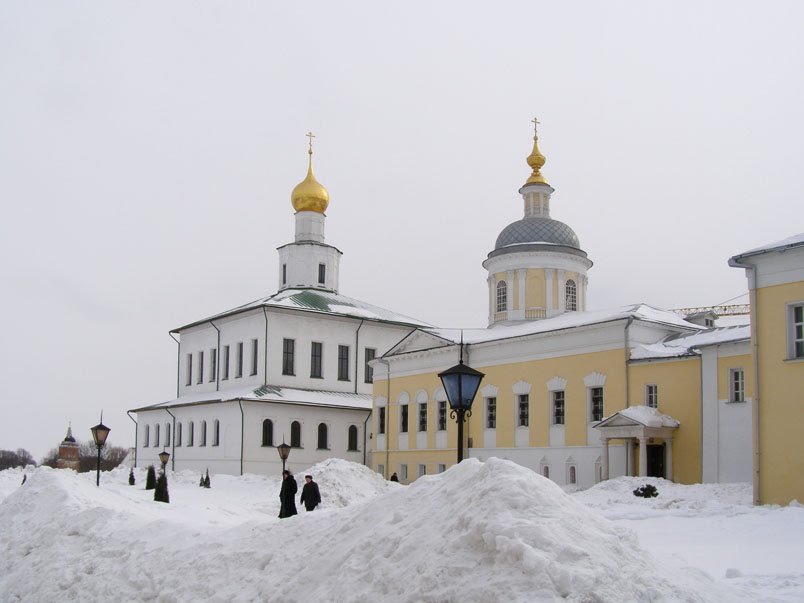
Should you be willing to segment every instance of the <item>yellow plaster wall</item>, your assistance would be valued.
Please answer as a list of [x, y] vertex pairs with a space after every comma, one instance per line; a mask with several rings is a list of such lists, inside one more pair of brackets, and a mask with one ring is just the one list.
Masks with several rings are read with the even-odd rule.
[[757, 317], [759, 357], [760, 466], [760, 495], [762, 503], [788, 504], [793, 498], [804, 503], [804, 402], [804, 360], [787, 361], [787, 304], [804, 301], [804, 281], [757, 289]]
[[658, 410], [678, 420], [680, 425], [673, 437], [673, 467], [674, 481], [686, 484], [701, 482], [701, 368], [700, 359], [696, 357], [669, 361], [632, 363], [629, 368], [629, 401], [632, 406], [645, 405], [645, 384], [654, 384], [658, 385]]
[[546, 289], [546, 282], [544, 269], [528, 269], [526, 277], [526, 308], [547, 308]]

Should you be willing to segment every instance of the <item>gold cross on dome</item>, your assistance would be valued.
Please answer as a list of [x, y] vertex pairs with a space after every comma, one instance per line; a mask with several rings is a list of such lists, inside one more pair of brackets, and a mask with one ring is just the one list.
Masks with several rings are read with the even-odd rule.
[[537, 132], [538, 124], [540, 123], [536, 117], [534, 117], [533, 120], [531, 120], [534, 125], [534, 133], [537, 134]]
[[316, 136], [310, 131], [305, 135], [307, 136], [309, 140], [308, 145], [308, 151], [311, 155], [312, 153], [312, 139]]

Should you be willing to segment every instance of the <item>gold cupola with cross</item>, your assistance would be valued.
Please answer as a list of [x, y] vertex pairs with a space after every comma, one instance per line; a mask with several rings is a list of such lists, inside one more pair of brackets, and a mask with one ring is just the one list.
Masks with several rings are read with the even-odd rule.
[[571, 311], [582, 311], [586, 309], [587, 270], [592, 266], [572, 227], [550, 217], [550, 200], [554, 191], [541, 171], [546, 161], [538, 145], [538, 120], [534, 118], [533, 148], [526, 160], [532, 172], [518, 192], [524, 203], [524, 217], [504, 227], [498, 236], [494, 247], [483, 264], [488, 272], [489, 325], [513, 323], [547, 318]]
[[291, 194], [291, 200], [294, 210], [298, 212], [305, 211], [312, 211], [324, 214], [327, 208], [329, 203], [329, 194], [326, 188], [316, 180], [313, 170], [312, 159], [313, 152], [312, 145], [312, 140], [315, 136], [311, 132], [307, 132], [308, 141], [308, 171], [305, 179], [294, 188]]

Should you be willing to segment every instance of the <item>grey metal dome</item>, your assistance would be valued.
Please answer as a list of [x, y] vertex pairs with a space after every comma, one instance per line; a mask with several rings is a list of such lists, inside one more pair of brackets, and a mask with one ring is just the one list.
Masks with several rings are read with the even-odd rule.
[[495, 250], [511, 245], [534, 243], [545, 243], [565, 246], [580, 249], [579, 241], [575, 232], [565, 223], [550, 218], [540, 217], [527, 217], [510, 224], [502, 230], [496, 241]]

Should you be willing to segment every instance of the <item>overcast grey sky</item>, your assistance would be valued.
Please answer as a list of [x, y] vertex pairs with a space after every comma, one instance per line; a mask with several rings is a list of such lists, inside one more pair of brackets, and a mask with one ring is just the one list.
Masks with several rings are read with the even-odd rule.
[[28, 448], [38, 459], [60, 441], [70, 420], [77, 438], [86, 439], [102, 408], [113, 444], [131, 446], [134, 428], [124, 410], [172, 398], [175, 392], [176, 347], [169, 329], [276, 291], [278, 247], [294, 238], [290, 191], [306, 174], [306, 131], [315, 132], [315, 173], [330, 192], [326, 240], [342, 250], [341, 292], [442, 326], [484, 326], [487, 314], [484, 260], [501, 228], [523, 215], [517, 190], [528, 176], [532, 116], [540, 117], [540, 147], [548, 160], [543, 172], [554, 188], [552, 216], [572, 226], [595, 265], [589, 272], [589, 306], [596, 309], [641, 301], [666, 308], [719, 303], [746, 292], [745, 276], [725, 263], [730, 255], [802, 231], [800, 180], [804, 134], [803, 4], [799, 2], [378, 3], [374, 2], [7, 2], [0, 3], [0, 307], [2, 314], [0, 357], [0, 449]]

